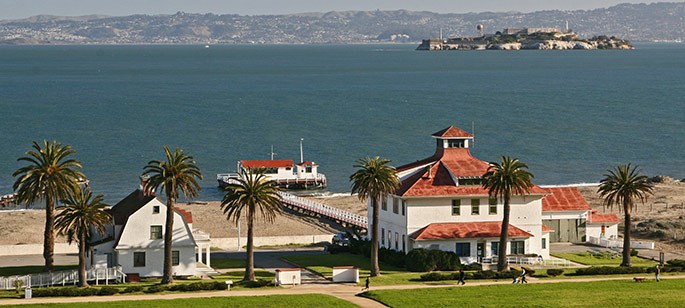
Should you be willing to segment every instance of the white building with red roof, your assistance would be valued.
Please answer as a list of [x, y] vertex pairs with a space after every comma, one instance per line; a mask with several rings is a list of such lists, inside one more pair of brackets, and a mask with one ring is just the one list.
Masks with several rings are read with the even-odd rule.
[[616, 238], [618, 234], [618, 226], [619, 218], [614, 214], [600, 214], [591, 208], [580, 192], [576, 187], [545, 187], [544, 189], [548, 194], [543, 200], [542, 204], [543, 224], [555, 231], [550, 234], [550, 242], [586, 242], [590, 241], [589, 237], [604, 238]]
[[[402, 251], [408, 251], [415, 248], [437, 249], [456, 252], [465, 263], [479, 262], [490, 260], [499, 255], [499, 239], [504, 205], [498, 200], [489, 198], [488, 191], [482, 187], [482, 175], [487, 171], [489, 164], [472, 156], [469, 150], [474, 138], [471, 134], [456, 127], [451, 126], [432, 135], [436, 140], [436, 151], [431, 157], [396, 168], [402, 184], [395, 193], [380, 201], [379, 238], [381, 247]], [[509, 250], [506, 255], [537, 255], [545, 258], [549, 257], [549, 230], [543, 230], [542, 218], [542, 199], [548, 192], [537, 186], [533, 186], [527, 195], [516, 195], [512, 197], [509, 233]]]
[[[275, 160], [242, 160], [238, 162], [236, 170], [240, 171], [255, 170], [264, 170], [266, 177], [274, 181], [280, 186], [287, 189], [325, 188], [327, 184], [327, 180], [324, 174], [318, 172], [319, 165], [311, 161], [303, 161], [296, 164], [291, 160]], [[229, 184], [236, 181], [240, 176], [236, 173], [229, 173], [227, 174], [218, 174], [217, 178], [220, 187], [224, 187]]]

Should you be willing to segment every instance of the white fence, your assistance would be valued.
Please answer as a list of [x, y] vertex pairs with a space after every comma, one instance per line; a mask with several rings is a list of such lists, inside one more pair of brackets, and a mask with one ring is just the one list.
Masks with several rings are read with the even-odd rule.
[[317, 213], [321, 215], [357, 226], [366, 229], [368, 225], [368, 218], [364, 216], [340, 209], [324, 204], [283, 192], [278, 193], [285, 203], [310, 211]]
[[[603, 238], [599, 238], [590, 236], [589, 238], [589, 242], [594, 245], [603, 247], [608, 248], [617, 248], [615, 249], [623, 248], [623, 240], [612, 240]], [[655, 242], [635, 241], [631, 241], [631, 248], [640, 249], [655, 249]]]
[[[16, 281], [21, 281], [19, 284], [20, 287], [39, 287], [58, 286], [75, 285], [79, 282], [78, 273], [78, 269], [74, 270], [62, 271], [36, 274], [19, 276], [14, 276], [0, 277], [0, 290], [16, 289], [17, 285]], [[87, 281], [93, 282], [98, 285], [102, 282], [107, 285], [111, 283], [120, 283], [125, 282], [126, 276], [119, 268], [95, 268], [86, 271]]]

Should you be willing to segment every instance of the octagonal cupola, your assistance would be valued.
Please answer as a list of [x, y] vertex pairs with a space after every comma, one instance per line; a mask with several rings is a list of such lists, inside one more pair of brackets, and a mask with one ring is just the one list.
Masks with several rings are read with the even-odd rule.
[[449, 127], [444, 129], [433, 134], [432, 133], [432, 137], [437, 139], [436, 150], [440, 151], [444, 149], [457, 148], [469, 148], [472, 144], [474, 139], [473, 135], [461, 129], [454, 126]]

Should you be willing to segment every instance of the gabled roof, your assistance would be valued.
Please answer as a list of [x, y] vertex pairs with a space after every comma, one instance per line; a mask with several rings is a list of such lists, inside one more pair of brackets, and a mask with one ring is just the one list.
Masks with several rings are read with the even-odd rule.
[[552, 228], [545, 225], [542, 225], [542, 232], [553, 232], [556, 231]]
[[112, 216], [114, 220], [115, 225], [125, 225], [130, 215], [131, 215], [155, 198], [155, 196], [145, 195], [142, 190], [138, 189], [130, 194], [122, 200], [113, 206], [109, 211]]
[[314, 162], [310, 161], [305, 161], [300, 163], [296, 164], [299, 166], [308, 165], [317, 166], [319, 165]]
[[192, 217], [192, 213], [190, 212], [177, 207], [174, 209], [185, 218], [185, 222], [187, 223], [191, 223], [193, 222]]
[[545, 196], [542, 201], [542, 211], [586, 211], [591, 209], [587, 202], [577, 188], [573, 187], [554, 187], [552, 188], [541, 188], [545, 191], [549, 193], [549, 195]]
[[445, 138], [471, 138], [474, 136], [473, 135], [465, 131], [454, 126], [449, 126], [449, 127], [437, 132], [431, 135], [434, 137]]
[[593, 210], [588, 217], [588, 223], [599, 223], [616, 224], [620, 221], [618, 216], [614, 214], [610, 213], [604, 214], [600, 214], [595, 210]]
[[272, 168], [293, 167], [293, 160], [243, 160], [239, 162], [243, 168], [253, 169], [256, 168]]
[[[410, 238], [417, 240], [430, 240], [451, 239], [474, 238], [491, 238], [500, 236], [502, 223], [500, 222], [473, 222], [469, 223], [433, 223], [411, 234]], [[533, 237], [533, 235], [521, 229], [510, 224], [508, 228], [508, 237]]]

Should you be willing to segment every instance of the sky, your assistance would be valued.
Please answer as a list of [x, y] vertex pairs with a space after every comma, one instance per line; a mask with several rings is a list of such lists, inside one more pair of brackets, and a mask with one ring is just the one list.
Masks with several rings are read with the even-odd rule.
[[496, 12], [513, 11], [526, 12], [555, 9], [564, 10], [591, 9], [611, 6], [621, 3], [644, 3], [650, 0], [635, 1], [627, 0], [549, 0], [535, 1], [531, 0], [513, 1], [490, 0], [337, 0], [192, 0], [0, 0], [0, 20], [19, 19], [42, 14], [65, 16], [74, 16], [96, 14], [119, 16], [138, 14], [172, 14], [177, 12], [254, 15], [355, 10], [390, 10], [405, 9], [415, 11], [429, 11], [441, 13], [458, 13], [492, 11]]

